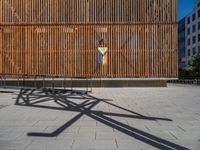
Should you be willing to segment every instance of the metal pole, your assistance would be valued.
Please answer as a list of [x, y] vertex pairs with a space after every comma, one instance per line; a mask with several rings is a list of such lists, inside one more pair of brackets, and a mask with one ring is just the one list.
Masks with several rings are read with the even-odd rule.
[[92, 78], [91, 76], [90, 81], [91, 92], [92, 94]]
[[19, 83], [19, 74], [17, 75], [18, 77], [18, 84], [17, 82], [18, 86], [17, 84], [18, 88], [20, 86]]
[[25, 86], [25, 80], [24, 82], [25, 78], [24, 80], [25, 76], [23, 73], [23, 90]]
[[1, 88], [3, 83], [2, 80], [2, 74], [1, 76]]
[[54, 92], [54, 75], [53, 77], [53, 81], [52, 88]]
[[44, 90], [44, 76], [42, 76], [42, 87]]
[[71, 92], [73, 89], [73, 80], [71, 76]]
[[4, 88], [6, 88], [6, 74], [4, 77]]
[[66, 80], [65, 82], [66, 78], [64, 75], [64, 91], [66, 88]]
[[37, 76], [35, 74], [34, 79], [34, 88], [38, 89], [37, 88], [36, 81]]

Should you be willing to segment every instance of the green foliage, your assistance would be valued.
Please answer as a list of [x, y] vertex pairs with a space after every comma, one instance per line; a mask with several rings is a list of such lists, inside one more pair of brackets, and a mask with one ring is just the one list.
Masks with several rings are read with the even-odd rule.
[[184, 70], [186, 69], [182, 70], [179, 70], [179, 79], [195, 79], [194, 75], [193, 77], [193, 72], [189, 70]]
[[179, 79], [200, 79], [200, 54], [199, 54], [195, 56], [194, 57], [191, 65], [187, 65], [184, 70], [179, 70]]
[[199, 54], [195, 56], [194, 55], [193, 63], [191, 64], [193, 76], [197, 79], [200, 79], [200, 54]]

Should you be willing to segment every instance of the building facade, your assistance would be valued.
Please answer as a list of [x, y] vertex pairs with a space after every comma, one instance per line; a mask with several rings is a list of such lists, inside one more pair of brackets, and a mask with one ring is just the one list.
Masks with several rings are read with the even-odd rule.
[[[179, 68], [184, 69], [184, 68], [188, 69], [190, 68], [186, 66], [188, 66], [192, 63], [194, 56], [200, 53], [200, 2], [197, 2], [195, 7], [194, 7], [193, 11], [186, 16], [180, 21], [179, 22], [179, 26], [178, 28], [180, 29], [178, 34], [179, 36]], [[185, 37], [184, 37], [183, 33], [185, 32]], [[185, 49], [185, 54], [184, 52]], [[183, 43], [185, 42], [185, 44]], [[184, 40], [185, 38], [185, 41]]]
[[186, 47], [185, 42], [186, 40], [185, 35], [186, 37], [185, 32], [186, 32], [185, 27], [185, 18], [183, 18], [180, 22], [179, 20], [178, 27], [178, 48], [179, 52], [178, 50], [179, 62], [179, 69], [183, 69], [185, 65], [185, 60], [186, 62], [185, 57]]
[[94, 77], [117, 78], [176, 78], [178, 74], [177, 67], [177, 12], [177, 0], [83, 0], [0, 0], [0, 73], [35, 75], [63, 76], [68, 77]]

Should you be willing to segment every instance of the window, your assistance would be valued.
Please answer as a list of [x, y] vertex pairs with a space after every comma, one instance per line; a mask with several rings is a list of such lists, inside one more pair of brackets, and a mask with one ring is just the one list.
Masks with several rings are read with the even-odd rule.
[[198, 11], [198, 18], [200, 18], [200, 8]]
[[200, 55], [200, 46], [198, 46], [198, 52]]
[[192, 44], [195, 44], [196, 42], [196, 36], [193, 36], [192, 40]]
[[200, 1], [197, 5], [197, 7], [200, 7]]
[[187, 44], [188, 46], [192, 43], [190, 43], [190, 39], [187, 40]]
[[193, 48], [193, 55], [197, 54], [196, 53], [196, 48]]
[[195, 21], [196, 17], [196, 16], [195, 12], [192, 16], [192, 21]]
[[191, 60], [188, 60], [188, 65], [191, 65]]
[[188, 17], [187, 20], [187, 24], [190, 24], [190, 17]]
[[200, 30], [200, 22], [198, 22], [198, 30]]
[[198, 42], [200, 42], [200, 34], [198, 34]]
[[190, 53], [190, 48], [188, 51], [188, 56], [192, 55]]
[[196, 26], [194, 24], [192, 27], [192, 31], [193, 33], [196, 32]]
[[190, 28], [187, 29], [187, 33], [189, 36], [190, 32]]

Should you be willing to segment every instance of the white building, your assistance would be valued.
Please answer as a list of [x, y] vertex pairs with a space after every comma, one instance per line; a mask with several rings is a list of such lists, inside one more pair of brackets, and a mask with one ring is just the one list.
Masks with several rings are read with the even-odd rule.
[[199, 53], [200, 53], [200, 2], [198, 2], [192, 12], [185, 17], [185, 50], [186, 50], [185, 55], [185, 63], [186, 65], [191, 64], [192, 61], [194, 56]]

